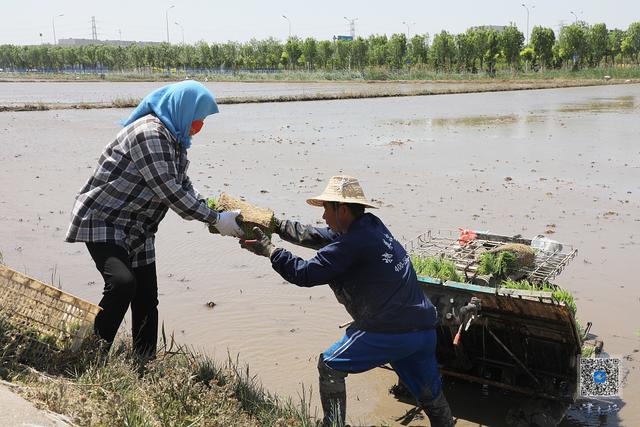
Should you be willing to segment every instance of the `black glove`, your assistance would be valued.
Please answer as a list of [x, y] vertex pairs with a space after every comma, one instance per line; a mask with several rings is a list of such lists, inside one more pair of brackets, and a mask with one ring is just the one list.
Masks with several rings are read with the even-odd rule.
[[257, 238], [254, 240], [240, 240], [240, 246], [258, 255], [261, 255], [270, 258], [271, 255], [276, 248], [272, 243], [269, 237], [263, 233], [263, 231], [258, 227], [254, 227], [253, 230], [254, 233]]
[[282, 226], [282, 224], [284, 221], [274, 216], [273, 218], [273, 222], [275, 227], [273, 232], [279, 235], [280, 235], [280, 231]]

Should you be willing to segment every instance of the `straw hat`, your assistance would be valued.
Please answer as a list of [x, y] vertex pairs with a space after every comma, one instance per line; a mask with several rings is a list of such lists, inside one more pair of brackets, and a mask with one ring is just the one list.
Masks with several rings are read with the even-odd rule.
[[360, 185], [357, 179], [350, 176], [343, 175], [341, 176], [332, 176], [328, 184], [323, 193], [318, 196], [308, 199], [307, 203], [313, 206], [322, 207], [324, 202], [334, 202], [359, 204], [369, 208], [378, 208], [368, 202]]

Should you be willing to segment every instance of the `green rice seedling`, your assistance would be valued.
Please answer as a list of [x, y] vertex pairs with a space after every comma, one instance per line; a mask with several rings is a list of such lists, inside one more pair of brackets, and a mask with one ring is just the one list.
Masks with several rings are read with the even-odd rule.
[[533, 284], [526, 280], [517, 281], [510, 279], [506, 279], [501, 282], [501, 288], [513, 289], [526, 290], [532, 290], [549, 292], [553, 292], [558, 289], [558, 287], [549, 283]]
[[[564, 303], [572, 312], [575, 315], [577, 311], [577, 307], [574, 299], [571, 293], [565, 289], [549, 283], [533, 284], [525, 280], [520, 281], [508, 280], [504, 280], [501, 284], [501, 288], [528, 290], [533, 290], [550, 292], [552, 293], [552, 297], [555, 301]], [[578, 321], [578, 327], [581, 328], [581, 327]]]
[[496, 255], [492, 253], [486, 252], [480, 256], [478, 268], [478, 273], [484, 275], [490, 275], [494, 273], [496, 269]]
[[568, 290], [559, 287], [552, 293], [552, 298], [559, 302], [564, 303], [572, 312], [575, 315], [577, 311], [577, 307], [574, 298]]
[[581, 356], [584, 358], [588, 358], [592, 357], [595, 351], [595, 347], [591, 345], [586, 345], [582, 347], [581, 352]]
[[457, 270], [455, 265], [452, 261], [439, 257], [421, 257], [416, 255], [412, 255], [411, 260], [417, 275], [435, 278], [445, 281], [449, 280], [459, 282], [463, 282], [463, 279], [461, 275]]
[[478, 274], [491, 275], [498, 277], [505, 277], [517, 267], [517, 258], [515, 254], [509, 251], [503, 251], [498, 253], [485, 252], [480, 257], [478, 269]]
[[517, 259], [515, 254], [509, 251], [504, 251], [497, 254], [495, 268], [496, 266], [496, 272], [498, 276], [505, 277], [511, 272], [513, 271], [517, 263]]

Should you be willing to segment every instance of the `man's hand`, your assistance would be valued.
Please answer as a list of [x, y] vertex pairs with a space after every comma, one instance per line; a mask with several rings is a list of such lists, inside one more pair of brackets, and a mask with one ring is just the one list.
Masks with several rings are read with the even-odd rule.
[[253, 231], [257, 238], [254, 240], [240, 240], [241, 247], [242, 247], [258, 255], [261, 255], [270, 258], [271, 255], [276, 248], [272, 243], [269, 237], [263, 233], [261, 229], [257, 227], [253, 227]]
[[273, 218], [273, 222], [275, 226], [274, 233], [280, 235], [280, 231], [282, 224], [284, 221], [274, 216]]
[[242, 238], [244, 234], [240, 227], [238, 225], [236, 221], [237, 216], [240, 214], [240, 210], [235, 210], [231, 211], [227, 211], [219, 212], [217, 222], [211, 225], [215, 227], [222, 236], [230, 236]]

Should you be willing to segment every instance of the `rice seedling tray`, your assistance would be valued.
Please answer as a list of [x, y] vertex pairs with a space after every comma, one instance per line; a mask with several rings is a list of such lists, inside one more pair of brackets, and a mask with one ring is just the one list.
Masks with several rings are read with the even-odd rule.
[[95, 318], [101, 308], [96, 305], [28, 276], [5, 265], [0, 264], [0, 319], [5, 333], [9, 333], [17, 348], [19, 358], [26, 362], [32, 361], [41, 362], [54, 353], [64, 350], [74, 351], [79, 349], [85, 338], [91, 334]]
[[414, 256], [425, 257], [441, 257], [452, 261], [460, 272], [468, 279], [476, 275], [478, 271], [480, 258], [483, 254], [506, 244], [521, 244], [535, 248], [535, 258], [532, 265], [519, 266], [518, 271], [519, 278], [527, 280], [531, 283], [548, 283], [560, 274], [567, 265], [577, 254], [577, 250], [571, 246], [550, 240], [541, 236], [533, 239], [526, 239], [519, 236], [509, 236], [476, 231], [442, 230], [427, 230], [404, 244], [407, 252]]

